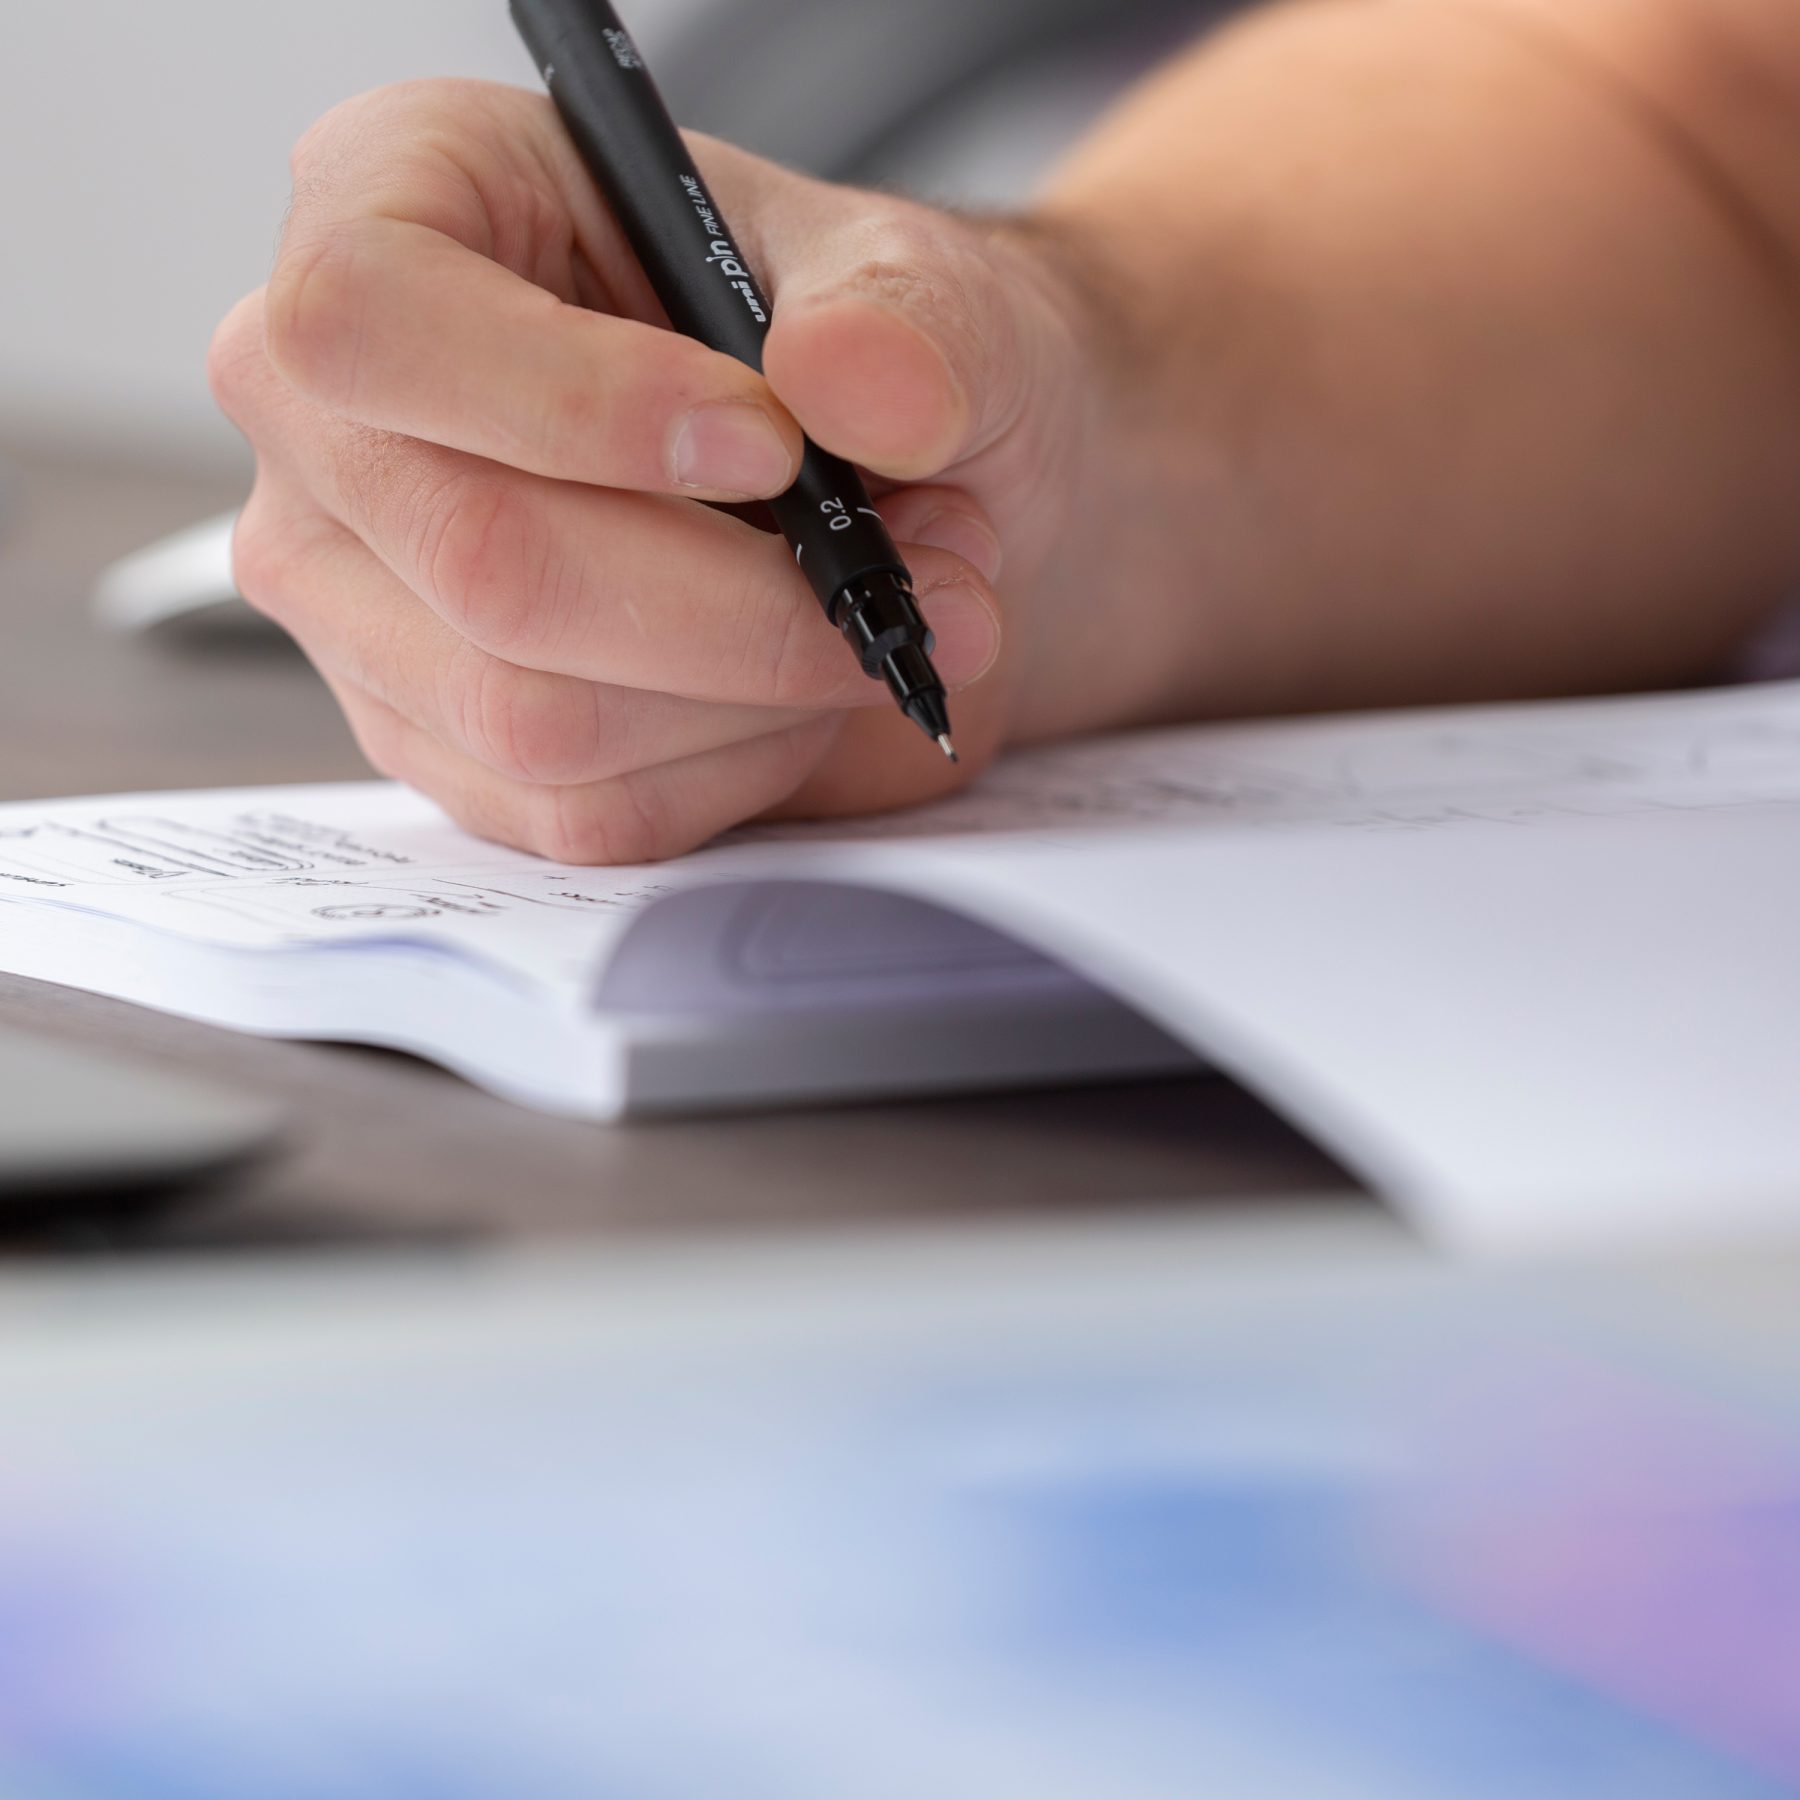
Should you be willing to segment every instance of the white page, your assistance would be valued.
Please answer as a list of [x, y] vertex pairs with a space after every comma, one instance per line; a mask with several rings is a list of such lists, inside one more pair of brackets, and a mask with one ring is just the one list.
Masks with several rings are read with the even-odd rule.
[[1800, 801], [1760, 810], [1545, 826], [1523, 838], [1498, 825], [1393, 838], [1309, 833], [1196, 843], [1156, 837], [1123, 840], [1103, 863], [1025, 847], [981, 863], [927, 845], [862, 863], [859, 876], [945, 895], [1067, 957], [1257, 1090], [1445, 1241], [1493, 1251], [1800, 1237]]
[[1047, 765], [1010, 772], [1017, 805], [1103, 804], [1108, 818], [1158, 819], [1166, 829], [1114, 836], [1100, 856], [1021, 837], [968, 851], [941, 840], [865, 847], [839, 859], [843, 873], [957, 902], [1065, 957], [1257, 1088], [1444, 1239], [1493, 1251], [1800, 1235], [1800, 688], [1787, 685], [1704, 695], [1222, 731], [1127, 746], [1109, 766], [1092, 747], [1088, 789]]
[[454, 827], [430, 803], [389, 783], [370, 783], [117, 797], [0, 806], [0, 896], [85, 908], [213, 946], [260, 949], [422, 942], [455, 949], [549, 993], [580, 991], [601, 952], [646, 899], [674, 888], [668, 871], [571, 871], [471, 837]]
[[0, 943], [2, 967], [237, 1029], [380, 1044], [430, 1057], [516, 1101], [579, 1116], [610, 1118], [625, 1110], [675, 1110], [1149, 1074], [1192, 1065], [1192, 1055], [1126, 1006], [1022, 945], [965, 919], [889, 896], [876, 933], [867, 896], [798, 895], [798, 917], [776, 917], [763, 890], [720, 887], [728, 906], [680, 913], [633, 959], [633, 988], [609, 1000], [599, 991], [615, 948], [651, 902], [766, 867], [772, 852], [758, 845], [723, 849], [673, 869], [571, 870], [467, 837], [422, 799], [388, 783], [115, 797], [0, 808], [0, 899], [11, 898]]
[[[646, 901], [697, 881], [767, 877], [875, 882], [963, 908], [1084, 970], [1256, 1084], [1385, 1189], [1462, 1242], [1521, 1243], [1766, 1227], [1800, 1212], [1800, 891], [1800, 689], [1790, 685], [1685, 696], [1185, 730], [1073, 746], [1014, 759], [967, 796], [919, 813], [825, 829], [754, 831], [669, 869], [569, 872], [466, 839], [420, 802], [384, 784], [0, 808], [0, 891], [94, 909], [221, 946], [442, 944], [579, 1009], [593, 973]], [[998, 955], [988, 974], [1004, 985], [1032, 966]]]

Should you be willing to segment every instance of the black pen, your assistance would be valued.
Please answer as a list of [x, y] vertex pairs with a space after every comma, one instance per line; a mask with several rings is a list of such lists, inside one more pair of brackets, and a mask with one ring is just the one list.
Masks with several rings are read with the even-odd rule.
[[[772, 306], [721, 216], [628, 32], [605, 0], [511, 0], [511, 12], [590, 173], [604, 194], [676, 329], [761, 371]], [[843, 633], [868, 677], [885, 680], [902, 711], [956, 761], [944, 687], [930, 659], [934, 639], [918, 608], [910, 575], [855, 468], [808, 442], [796, 482], [769, 507], [832, 624]]]

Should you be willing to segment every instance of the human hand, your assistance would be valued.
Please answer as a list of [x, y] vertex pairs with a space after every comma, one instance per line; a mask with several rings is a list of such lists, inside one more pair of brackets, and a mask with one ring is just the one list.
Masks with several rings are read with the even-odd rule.
[[[220, 326], [209, 365], [216, 396], [256, 449], [259, 476], [235, 542], [241, 590], [296, 637], [331, 686], [372, 763], [427, 793], [470, 829], [565, 861], [631, 863], [676, 854], [751, 816], [874, 810], [930, 798], [972, 775], [1062, 687], [1046, 570], [1076, 511], [1092, 394], [1077, 293], [1031, 236], [803, 178], [720, 144], [695, 141], [703, 172], [777, 304], [763, 376], [663, 328], [653, 294], [544, 98], [502, 87], [437, 81], [379, 91], [328, 114], [295, 151], [295, 199], [271, 281]], [[962, 769], [951, 771], [861, 672], [819, 609], [784, 542], [721, 507], [776, 495], [792, 481], [803, 431], [876, 477], [879, 508], [913, 569], [954, 706]]]

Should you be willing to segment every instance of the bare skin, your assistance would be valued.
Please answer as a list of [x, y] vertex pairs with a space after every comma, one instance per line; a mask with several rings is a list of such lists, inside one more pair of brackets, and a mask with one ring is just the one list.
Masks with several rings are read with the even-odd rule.
[[[1789, 0], [1302, 0], [1258, 14], [1166, 69], [1083, 145], [1026, 218], [980, 222], [804, 179], [723, 145], [695, 140], [706, 175], [777, 299], [765, 379], [672, 334], [542, 98], [505, 88], [436, 82], [380, 91], [329, 114], [295, 152], [295, 202], [272, 279], [221, 326], [211, 359], [215, 393], [256, 447], [260, 478], [237, 539], [240, 582], [313, 656], [376, 766], [424, 790], [475, 831], [570, 861], [631, 862], [678, 854], [746, 817], [867, 811], [933, 798], [1011, 745], [1158, 720], [1600, 689], [1704, 678], [1800, 583], [1800, 13]], [[965, 764], [951, 771], [858, 673], [778, 542], [723, 507], [786, 487], [802, 430], [872, 471], [938, 632]]]

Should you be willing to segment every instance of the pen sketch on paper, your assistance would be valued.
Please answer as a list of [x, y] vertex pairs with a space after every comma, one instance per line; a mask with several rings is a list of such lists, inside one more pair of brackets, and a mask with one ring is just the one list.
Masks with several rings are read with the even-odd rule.
[[0, 827], [0, 879], [28, 880], [41, 885], [131, 884], [190, 880], [196, 876], [226, 877], [295, 875], [322, 868], [352, 869], [406, 865], [406, 856], [359, 842], [353, 834], [317, 822], [253, 813], [205, 826], [177, 818], [149, 815], [62, 819], [52, 815], [19, 828]]
[[[1048, 747], [1005, 759], [962, 795], [915, 812], [827, 825], [749, 826], [725, 840], [724, 857], [773, 845], [988, 836], [1058, 845], [1124, 829], [1303, 829], [1412, 831], [1800, 803], [1800, 685], [1686, 696], [1190, 728]], [[7, 808], [0, 817], [0, 896], [51, 898], [57, 891], [153, 895], [161, 918], [199, 909], [293, 942], [426, 924], [507, 933], [513, 920], [622, 920], [668, 892], [725, 871], [717, 853], [669, 869], [568, 869], [461, 834], [425, 803], [374, 783], [285, 795], [281, 790]]]
[[345, 790], [313, 791], [282, 812], [249, 805], [231, 795], [168, 796], [155, 811], [100, 810], [62, 802], [19, 825], [0, 825], [0, 897], [67, 898], [186, 932], [225, 933], [237, 941], [302, 945], [431, 927], [434, 935], [503, 942], [520, 934], [581, 947], [592, 942], [593, 920], [626, 920], [671, 887], [663, 870], [571, 870], [465, 836], [437, 818], [424, 802], [370, 784], [356, 809], [367, 829], [333, 820], [329, 810]]
[[297, 878], [268, 882], [239, 882], [190, 888], [175, 897], [185, 903], [226, 912], [246, 922], [300, 933], [315, 925], [409, 924], [437, 920], [478, 921], [527, 916], [536, 911], [567, 914], [628, 916], [673, 888], [665, 878], [598, 870], [585, 880], [561, 869], [536, 881], [514, 879], [502, 886], [445, 878], [432, 871], [416, 886], [376, 880]]
[[[876, 838], [1022, 832], [1059, 838], [1093, 829], [1184, 827], [1305, 827], [1386, 830], [1481, 824], [1519, 826], [1542, 820], [1800, 802], [1800, 690], [1783, 688], [1732, 694], [1464, 712], [1450, 722], [1425, 714], [1188, 729], [1047, 748], [1005, 761], [965, 794], [920, 813], [860, 822], [845, 835]], [[806, 833], [781, 826], [758, 834], [783, 840]]]

